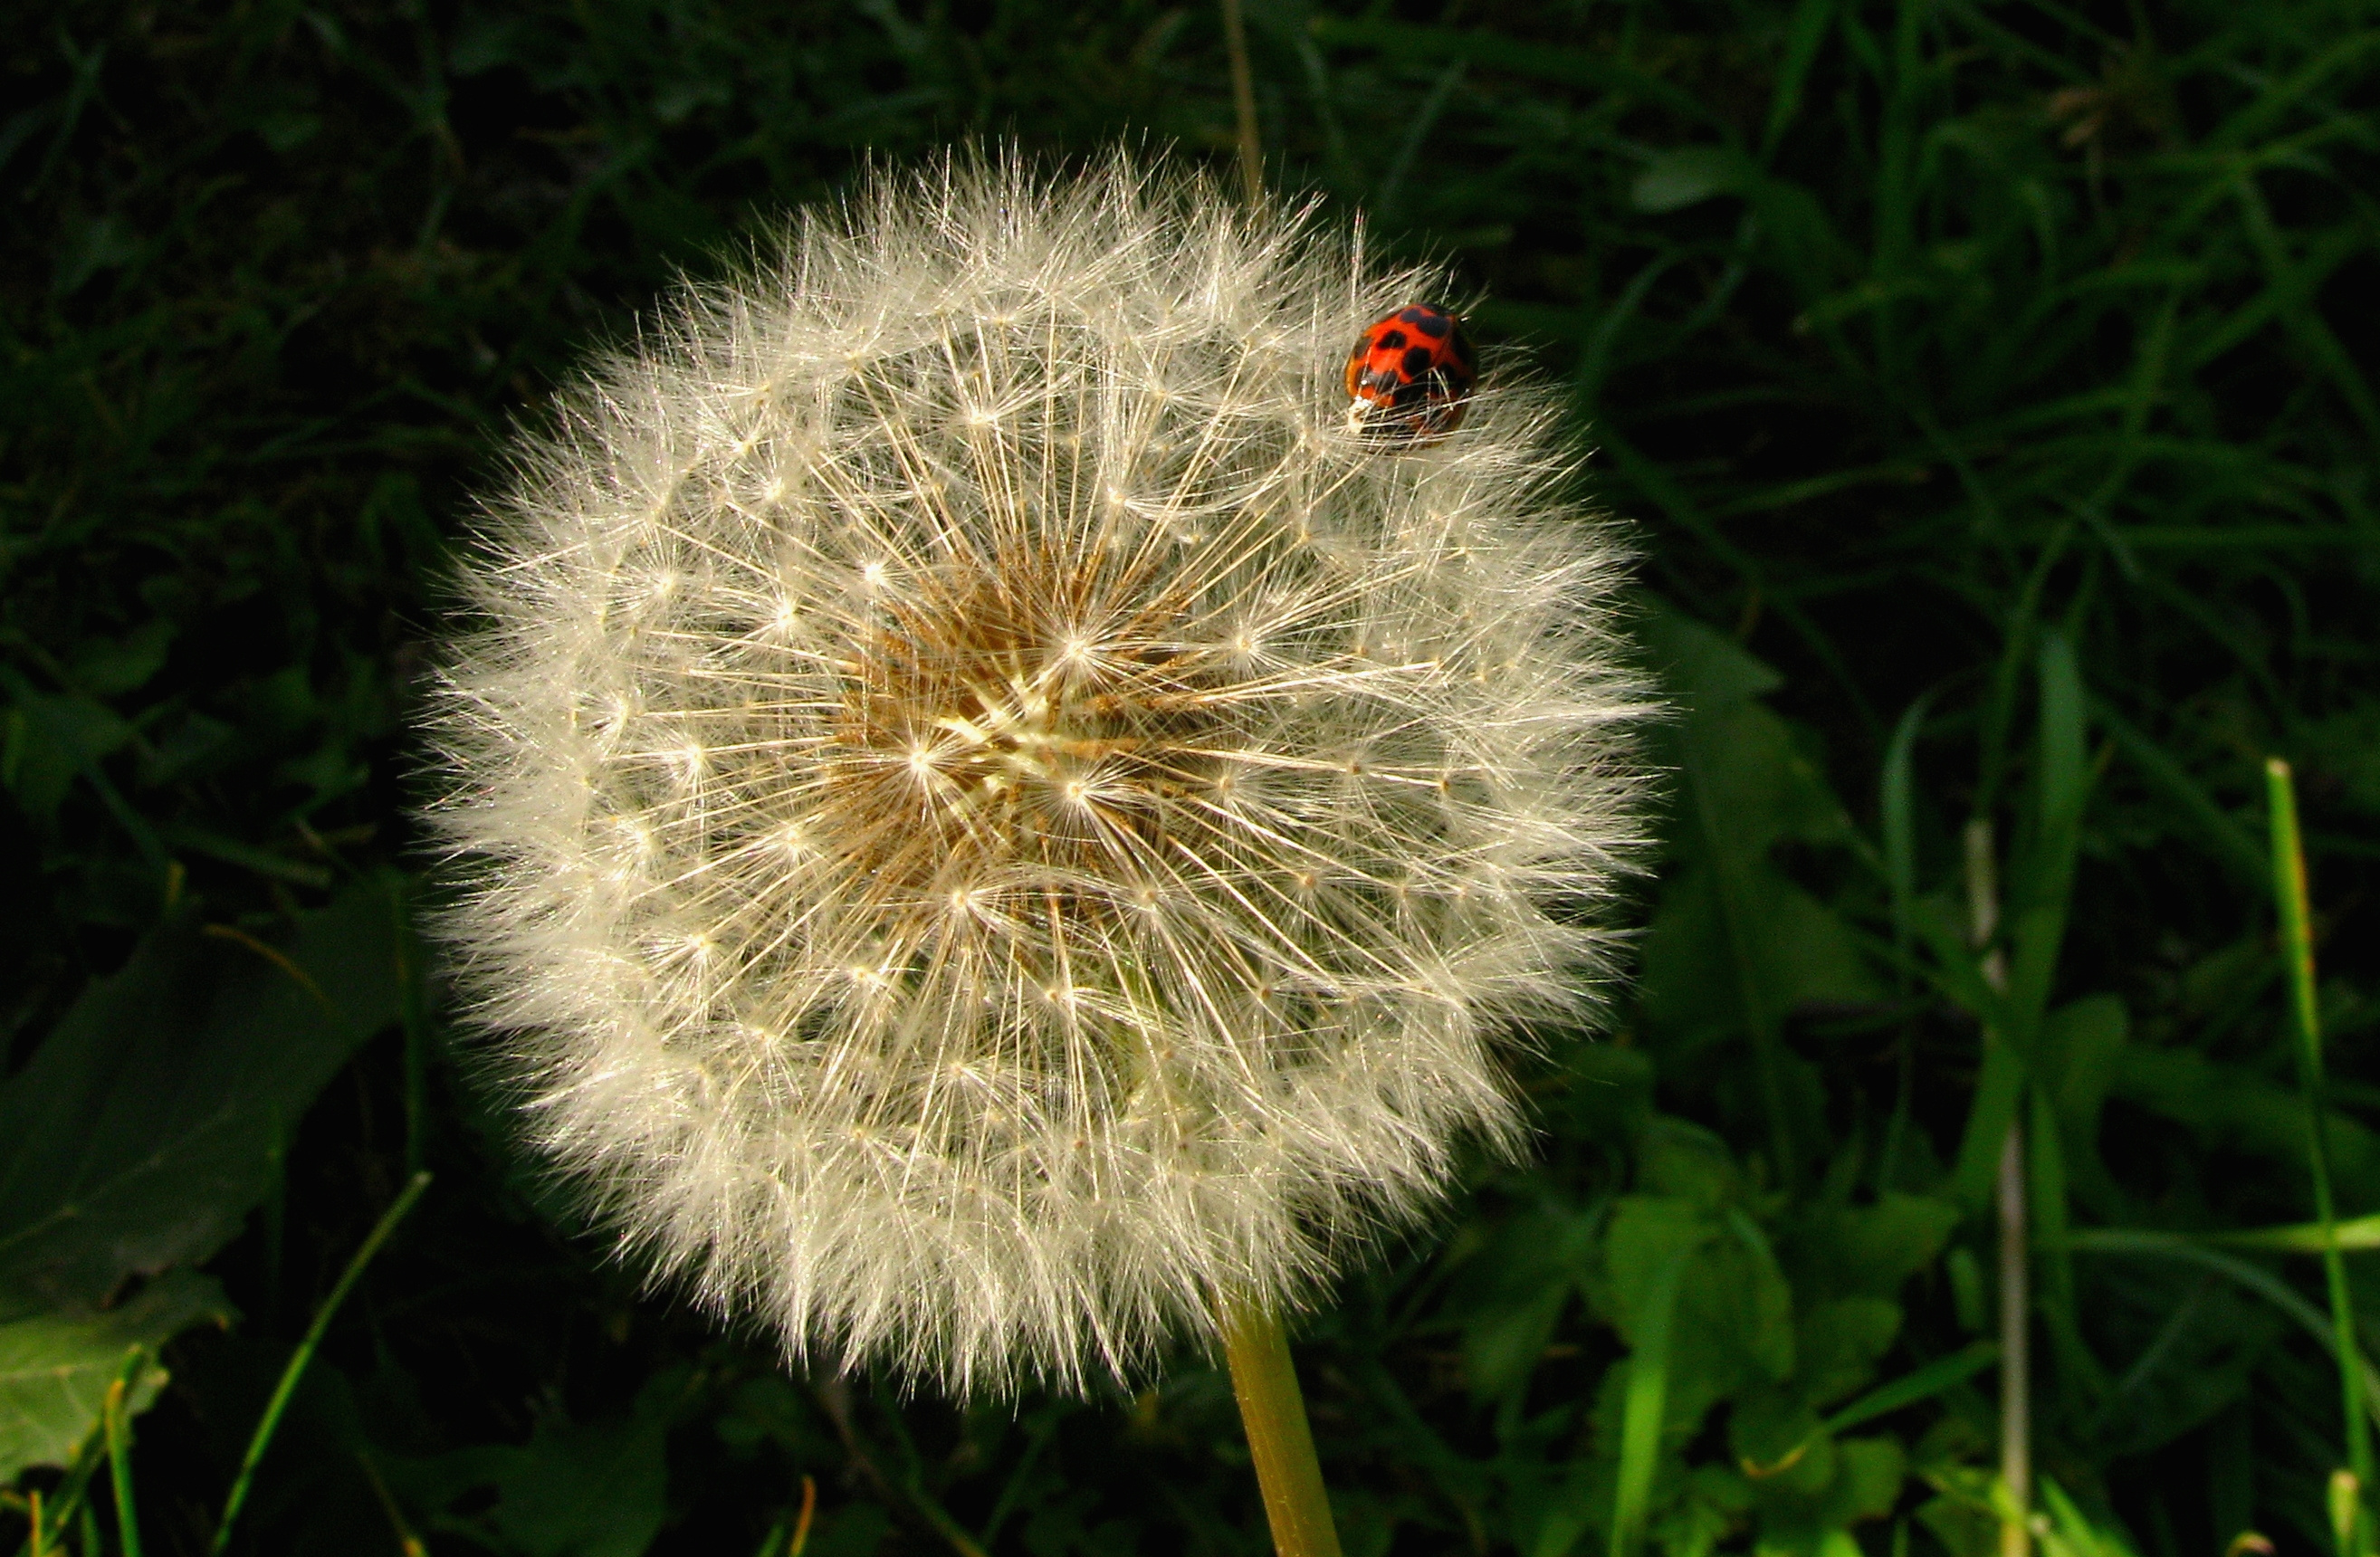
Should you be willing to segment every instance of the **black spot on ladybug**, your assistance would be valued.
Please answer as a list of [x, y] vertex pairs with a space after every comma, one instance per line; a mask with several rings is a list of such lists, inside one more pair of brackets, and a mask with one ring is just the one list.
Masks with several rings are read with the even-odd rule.
[[1439, 310], [1416, 306], [1401, 310], [1397, 317], [1413, 325], [1424, 335], [1433, 338], [1444, 337], [1453, 326], [1451, 317]]
[[1434, 355], [1428, 347], [1416, 346], [1404, 350], [1401, 361], [1402, 374], [1409, 379], [1418, 379], [1429, 372]]
[[1391, 329], [1381, 334], [1371, 344], [1375, 350], [1397, 351], [1405, 348], [1408, 343], [1408, 336], [1402, 331]]

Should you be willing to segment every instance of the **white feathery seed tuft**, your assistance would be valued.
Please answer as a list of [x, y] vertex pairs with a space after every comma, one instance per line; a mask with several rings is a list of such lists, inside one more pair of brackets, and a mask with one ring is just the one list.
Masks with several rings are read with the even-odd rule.
[[522, 1090], [530, 1134], [632, 1247], [716, 1309], [770, 1320], [793, 1355], [881, 1363], [961, 1389], [1128, 1372], [1171, 1332], [1214, 1333], [1226, 1301], [1295, 1306], [1367, 1236], [1436, 1205], [1463, 1135], [1512, 1151], [1524, 1134], [1496, 1050], [1525, 1023], [1582, 1016], [1610, 946], [1598, 914], [1640, 833], [1630, 728], [1645, 708], [1608, 620], [1622, 559], [1610, 530], [1561, 495], [1574, 467], [1546, 392], [1485, 381], [1458, 432], [1429, 446], [1389, 451], [1349, 426], [1342, 364], [1366, 324], [1442, 286], [1435, 272], [1367, 270], [1358, 246], [1299, 211], [1248, 207], [1121, 152], [1074, 176], [996, 153], [872, 181], [844, 212], [808, 215], [769, 259], [669, 301], [521, 444], [516, 479], [484, 520], [433, 734], [449, 785], [432, 815], [468, 888], [441, 928], [500, 1071]]

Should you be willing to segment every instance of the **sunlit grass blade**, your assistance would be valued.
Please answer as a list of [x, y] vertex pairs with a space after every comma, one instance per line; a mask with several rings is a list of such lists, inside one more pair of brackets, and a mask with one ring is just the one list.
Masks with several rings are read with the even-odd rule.
[[1643, 1544], [1667, 1409], [1670, 1346], [1680, 1285], [1694, 1247], [1682, 1245], [1659, 1264], [1645, 1295], [1637, 1344], [1628, 1358], [1609, 1551], [1611, 1557], [1633, 1557]]
[[239, 1513], [247, 1498], [255, 1475], [285, 1412], [332, 1320], [374, 1256], [427, 1188], [432, 1176], [427, 1172], [417, 1172], [368, 1234], [320, 1308], [284, 1370], [252, 1435], [209, 1548], [211, 1557], [226, 1550]]
[[1992, 1341], [1979, 1340], [1871, 1391], [1827, 1417], [1822, 1424], [1827, 1432], [1837, 1435], [1875, 1418], [1932, 1398], [1997, 1363], [2000, 1348]]
[[134, 1493], [127, 1406], [128, 1393], [149, 1363], [147, 1348], [135, 1346], [131, 1351], [121, 1372], [110, 1382], [103, 1405], [103, 1421], [117, 1527], [121, 1557], [141, 1557], [142, 1548]]
[[2342, 1393], [2346, 1462], [2356, 1481], [2349, 1504], [2355, 1517], [2336, 1520], [2340, 1557], [2351, 1557], [2366, 1544], [2369, 1515], [2362, 1502], [2373, 1483], [2371, 1441], [2363, 1413], [2357, 1408], [2362, 1358], [2348, 1274], [2338, 1237], [2325, 1123], [2322, 1043], [2308, 888], [2291, 769], [2277, 756], [2265, 761], [2275, 898], [2288, 979], [2301, 1089], [2305, 1095], [2306, 1147], [2313, 1190]]

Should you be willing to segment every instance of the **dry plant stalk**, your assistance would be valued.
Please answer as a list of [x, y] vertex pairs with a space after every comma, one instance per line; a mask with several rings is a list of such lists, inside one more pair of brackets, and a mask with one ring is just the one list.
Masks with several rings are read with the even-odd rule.
[[1127, 1373], [1172, 1333], [1217, 1338], [1230, 1305], [1293, 1308], [1367, 1236], [1428, 1210], [1466, 1134], [1510, 1151], [1524, 1135], [1497, 1051], [1523, 1025], [1580, 1016], [1611, 949], [1597, 916], [1640, 832], [1628, 729], [1645, 706], [1608, 620], [1622, 559], [1611, 532], [1564, 496], [1574, 468], [1549, 393], [1490, 382], [1453, 437], [1393, 454], [1349, 426], [1341, 364], [1365, 323], [1441, 286], [1432, 273], [1369, 268], [1349, 236], [1119, 153], [1069, 176], [995, 153], [868, 185], [720, 283], [685, 287], [526, 437], [465, 573], [475, 625], [452, 646], [434, 736], [452, 782], [433, 818], [468, 883], [443, 937], [533, 1137], [631, 1247], [721, 1311], [757, 1313], [795, 1356], [880, 1364], [960, 1390]]

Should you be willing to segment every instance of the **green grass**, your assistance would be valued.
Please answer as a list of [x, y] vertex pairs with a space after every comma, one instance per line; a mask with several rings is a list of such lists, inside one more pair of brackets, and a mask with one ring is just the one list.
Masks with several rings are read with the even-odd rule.
[[[2319, 1118], [2339, 1221], [2380, 1213], [2380, 991], [2366, 966], [2380, 915], [2380, 6], [2364, 0], [2141, 6], [1986, 0], [1248, 5], [1256, 98], [1272, 180], [1372, 212], [1379, 241], [1454, 260], [1501, 366], [1571, 386], [1597, 496], [1641, 527], [1644, 640], [1676, 697], [1666, 850], [1616, 1039], [1566, 1049], [1530, 1081], [1545, 1130], [1537, 1166], [1475, 1173], [1438, 1235], [1387, 1253], [1299, 1331], [1305, 1387], [1348, 1552], [1982, 1552], [1995, 1542], [1986, 1174], [2000, 1119], [2030, 1124], [2038, 1460], [2050, 1553], [2211, 1554], [2251, 1527], [2296, 1551], [2332, 1543], [2327, 1482], [2348, 1455], [2319, 1237], [2235, 1235], [2316, 1217], [2306, 1144]], [[397, 905], [419, 898], [407, 720], [441, 608], [441, 565], [508, 425], [667, 282], [881, 157], [992, 134], [1060, 153], [1140, 136], [1232, 171], [1232, 97], [1213, 6], [1009, 0], [254, 4], [18, 6], [0, 51], [0, 1441], [72, 1551], [115, 1552], [119, 1486], [151, 1557], [203, 1551], [276, 1381], [368, 1234], [422, 1165], [438, 1179], [330, 1320], [251, 1482], [231, 1551], [564, 1555], [779, 1551], [815, 1478], [808, 1552], [1256, 1553], [1263, 1527], [1224, 1377], [1194, 1356], [1133, 1398], [956, 1405], [780, 1368], [761, 1337], [721, 1333], [561, 1222], [467, 1074]], [[2297, 770], [2329, 1079], [2311, 1113], [2263, 844], [2266, 755]], [[1961, 839], [1972, 818], [1995, 824], [2007, 993], [1966, 943]]]

